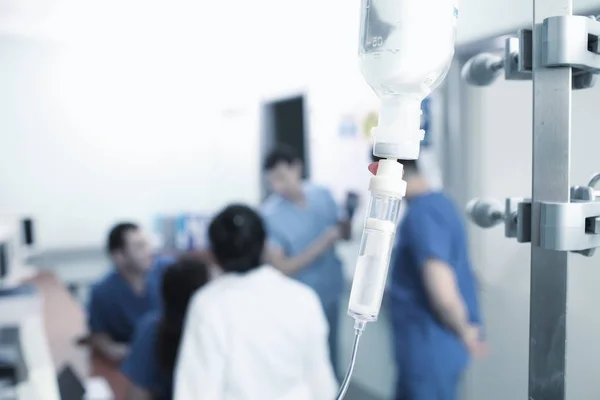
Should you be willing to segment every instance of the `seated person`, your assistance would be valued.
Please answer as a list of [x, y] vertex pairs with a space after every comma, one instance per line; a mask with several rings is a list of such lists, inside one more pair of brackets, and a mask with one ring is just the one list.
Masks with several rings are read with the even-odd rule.
[[190, 303], [174, 377], [174, 400], [228, 400], [259, 399], [330, 400], [336, 397], [337, 385], [329, 355], [327, 322], [317, 294], [309, 287], [286, 276], [272, 266], [262, 264], [266, 235], [263, 222], [256, 212], [246, 206], [234, 205], [228, 207], [216, 216], [209, 226], [209, 239], [213, 255], [224, 273], [197, 293]]
[[176, 262], [165, 271], [162, 282], [162, 291], [163, 311], [152, 311], [143, 317], [136, 330], [129, 354], [122, 366], [122, 371], [130, 382], [127, 394], [127, 400], [172, 400], [172, 376], [188, 304], [193, 294], [209, 280], [209, 272], [207, 267], [198, 260], [189, 259]]
[[160, 308], [159, 284], [167, 259], [162, 258], [157, 262], [153, 262], [150, 246], [148, 240], [140, 228], [132, 223], [121, 223], [112, 228], [109, 234], [107, 248], [114, 266], [114, 270], [110, 272], [102, 279], [92, 287], [88, 309], [89, 317], [90, 343], [93, 349], [113, 362], [120, 363], [125, 357], [135, 328], [141, 317], [149, 311]]

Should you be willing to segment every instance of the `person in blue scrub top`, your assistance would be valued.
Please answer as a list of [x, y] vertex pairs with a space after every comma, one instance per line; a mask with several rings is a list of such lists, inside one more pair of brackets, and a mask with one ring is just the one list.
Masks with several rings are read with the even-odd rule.
[[266, 200], [262, 207], [262, 214], [266, 224], [270, 242], [269, 251], [269, 262], [286, 274], [311, 287], [317, 294], [323, 306], [329, 325], [329, 341], [331, 361], [337, 373], [337, 342], [340, 308], [340, 298], [344, 285], [344, 281], [341, 262], [335, 251], [336, 241], [349, 236], [349, 224], [340, 221], [338, 208], [329, 190], [302, 180], [303, 167], [301, 159], [293, 149], [286, 147], [278, 147], [267, 156], [264, 166], [267, 174], [267, 179], [273, 192]]
[[[431, 189], [426, 179], [420, 172], [414, 160], [401, 161], [404, 166], [404, 179], [407, 183], [406, 201], [407, 205], [406, 213], [399, 227], [396, 245], [391, 264], [392, 268], [389, 295], [398, 376], [396, 394], [396, 400], [457, 400], [460, 381], [470, 356], [481, 357], [486, 349], [481, 333], [482, 322], [478, 303], [476, 281], [469, 257], [467, 238], [461, 215], [453, 203], [445, 194]], [[370, 171], [375, 172], [378, 164], [371, 164]]]
[[152, 311], [142, 318], [136, 329], [130, 352], [123, 364], [121, 370], [129, 381], [127, 393], [127, 400], [169, 400], [173, 398], [173, 374], [182, 333], [188, 304], [194, 293], [209, 281], [209, 271], [205, 264], [200, 261], [192, 259], [184, 259], [168, 267], [164, 274], [162, 285], [162, 291], [163, 311]]
[[164, 267], [173, 260], [167, 257], [153, 259], [149, 242], [142, 230], [135, 223], [125, 222], [112, 227], [106, 247], [115, 268], [92, 287], [88, 308], [88, 322], [90, 333], [89, 341], [94, 351], [116, 363], [120, 363], [127, 354], [134, 330], [141, 317], [149, 311], [160, 308], [159, 286]]

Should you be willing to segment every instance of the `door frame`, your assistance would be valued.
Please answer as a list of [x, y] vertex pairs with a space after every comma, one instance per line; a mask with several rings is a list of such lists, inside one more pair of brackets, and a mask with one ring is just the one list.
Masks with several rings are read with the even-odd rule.
[[303, 104], [304, 136], [304, 166], [306, 173], [308, 179], [311, 175], [311, 165], [310, 161], [311, 157], [310, 142], [310, 117], [308, 101], [309, 97], [306, 90], [296, 90], [288, 92], [283, 92], [276, 96], [269, 96], [261, 99], [260, 114], [260, 160], [261, 170], [261, 202], [268, 196], [269, 192], [268, 186], [263, 169], [263, 161], [275, 144], [274, 119], [274, 104], [280, 102], [297, 98], [302, 98]]

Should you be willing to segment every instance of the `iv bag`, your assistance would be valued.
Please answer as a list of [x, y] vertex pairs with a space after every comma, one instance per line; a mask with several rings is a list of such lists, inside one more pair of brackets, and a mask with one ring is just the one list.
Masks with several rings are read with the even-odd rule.
[[418, 94], [422, 99], [440, 84], [447, 73], [453, 56], [458, 10], [455, 0], [362, 0], [362, 11], [359, 50], [361, 69], [366, 81], [380, 97], [411, 93]]
[[362, 13], [359, 46], [360, 67], [364, 79], [372, 88], [381, 101], [379, 124], [371, 133], [374, 138], [373, 154], [383, 158], [418, 159], [423, 133], [420, 128], [421, 112], [421, 103], [443, 80], [447, 74], [453, 57], [458, 11], [455, 0], [362, 0]]

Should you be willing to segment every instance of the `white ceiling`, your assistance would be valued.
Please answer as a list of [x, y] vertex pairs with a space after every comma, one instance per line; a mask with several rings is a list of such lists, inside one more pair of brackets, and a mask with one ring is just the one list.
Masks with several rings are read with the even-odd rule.
[[[321, 2], [281, 0], [239, 0], [235, 1], [193, 0], [119, 0], [0, 0], [0, 33], [34, 34], [40, 32], [47, 25], [60, 25], [57, 21], [63, 20], [66, 14], [73, 15], [94, 9], [96, 13], [102, 10], [113, 14], [120, 13], [123, 8], [136, 7], [140, 14], [150, 10], [162, 10], [167, 14], [177, 9], [185, 10], [188, 15], [195, 15], [190, 10], [204, 9], [210, 12], [212, 25], [219, 22], [223, 14], [233, 9], [239, 17], [245, 18], [247, 33], [252, 34], [250, 27], [255, 29], [266, 23], [268, 26], [279, 12], [287, 16], [295, 14], [292, 19], [278, 17], [286, 24], [303, 21], [303, 30], [311, 28], [313, 20], [328, 16], [334, 28], [337, 23], [344, 23], [343, 18], [360, 7], [360, 0], [353, 0], [341, 3], [330, 0]], [[533, 2], [524, 0], [456, 0], [460, 5], [460, 16], [458, 42], [463, 43], [505, 32], [530, 24], [533, 12]], [[574, 0], [574, 9], [579, 13], [600, 7], [600, 0]], [[215, 12], [219, 8], [223, 12]]]
[[10, 24], [11, 26], [15, 26], [19, 24], [31, 24], [42, 20], [48, 17], [51, 12], [59, 7], [63, 0], [0, 0], [0, 21], [4, 24]]

